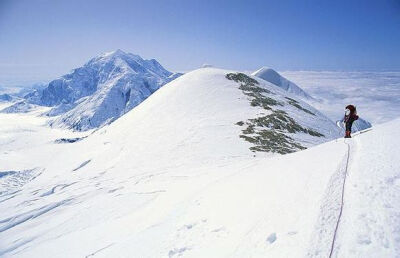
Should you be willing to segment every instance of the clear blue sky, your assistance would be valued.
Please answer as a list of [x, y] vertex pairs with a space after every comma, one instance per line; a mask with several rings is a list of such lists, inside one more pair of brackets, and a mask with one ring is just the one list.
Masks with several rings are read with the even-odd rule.
[[287, 1], [281, 0], [267, 1], [220, 1], [198, 0], [175, 1], [71, 0], [0, 0], [0, 82], [23, 78], [38, 79], [48, 79], [66, 73], [71, 69], [81, 65], [95, 55], [119, 48], [140, 55], [145, 58], [156, 58], [168, 69], [175, 71], [185, 71], [197, 68], [204, 63], [209, 63], [219, 67], [246, 70], [256, 69], [261, 66], [268, 66], [281, 70], [400, 70], [400, 0], [372, 0]]

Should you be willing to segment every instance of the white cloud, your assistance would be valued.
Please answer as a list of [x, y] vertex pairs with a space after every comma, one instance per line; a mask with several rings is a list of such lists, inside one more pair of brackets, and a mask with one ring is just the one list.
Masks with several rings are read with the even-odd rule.
[[280, 74], [296, 83], [310, 94], [322, 101], [312, 104], [328, 115], [333, 120], [340, 119], [344, 112], [344, 107], [348, 104], [353, 104], [357, 106], [358, 113], [365, 119], [375, 124], [389, 121], [400, 116], [400, 72], [340, 72], [324, 71], [320, 72], [314, 71], [287, 71]]

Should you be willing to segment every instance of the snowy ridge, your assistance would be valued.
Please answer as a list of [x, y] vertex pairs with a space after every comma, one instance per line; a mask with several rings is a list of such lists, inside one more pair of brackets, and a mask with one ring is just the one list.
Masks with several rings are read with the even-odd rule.
[[305, 100], [309, 100], [313, 99], [311, 96], [298, 86], [294, 83], [286, 79], [273, 69], [265, 67], [263, 67], [258, 70], [252, 73], [253, 76], [256, 76], [273, 84], [299, 97]]
[[[38, 117], [30, 114], [0, 114], [0, 165], [0, 185], [5, 191], [0, 191], [0, 257], [84, 257], [88, 256], [111, 257], [120, 256], [157, 257], [328, 257], [331, 250], [334, 257], [395, 257], [400, 253], [396, 238], [400, 232], [398, 200], [400, 200], [399, 133], [400, 120], [376, 127], [347, 141], [351, 150], [342, 138], [329, 141], [340, 135], [338, 126], [292, 94], [263, 80], [237, 72], [211, 68], [202, 68], [186, 74], [167, 84], [125, 115], [111, 124], [91, 133], [50, 128], [46, 126], [46, 117]], [[298, 144], [311, 148], [286, 155], [280, 155], [265, 151], [260, 144], [271, 135], [271, 130], [278, 133], [277, 143], [286, 139], [282, 134], [292, 138]], [[241, 135], [261, 141], [255, 143]], [[332, 246], [336, 228], [336, 240]], [[347, 173], [345, 185], [343, 176]]]
[[[300, 100], [294, 100], [295, 96], [280, 89], [269, 83], [262, 80], [249, 91], [266, 91], [254, 101], [253, 93], [241, 88], [241, 82], [226, 78], [231, 74], [241, 74], [236, 72], [214, 68], [203, 68], [191, 72], [166, 85], [146, 102], [136, 108], [110, 127], [107, 131], [115, 130], [121, 135], [121, 128], [130, 128], [131, 132], [136, 131], [131, 125], [138, 115], [143, 116], [140, 124], [156, 124], [158, 129], [168, 128], [171, 121], [177, 121], [179, 126], [171, 137], [164, 131], [162, 136], [166, 138], [177, 139], [175, 134], [178, 130], [182, 136], [188, 132], [204, 133], [203, 140], [212, 146], [214, 141], [220, 142], [222, 135], [233, 135], [232, 144], [221, 144], [219, 148], [225, 149], [229, 153], [233, 152], [232, 145], [241, 148], [245, 146], [254, 146], [250, 138], [260, 138], [265, 130], [269, 130], [286, 135], [305, 147], [312, 146], [335, 138], [341, 135], [339, 128], [330, 120], [317, 110]], [[297, 126], [304, 128], [321, 135], [316, 136], [303, 131], [286, 129], [292, 124], [281, 123], [280, 111], [284, 113], [287, 119], [293, 119]], [[221, 126], [218, 135], [212, 136], [206, 132], [202, 132], [203, 127], [210, 130], [217, 125]], [[193, 127], [198, 119], [204, 123], [200, 128]], [[254, 151], [277, 152], [272, 150], [256, 150], [249, 148]], [[146, 117], [147, 112], [153, 114], [151, 119]], [[137, 133], [146, 135], [145, 130]], [[245, 143], [238, 146], [237, 141]], [[251, 132], [247, 130], [251, 127]]]

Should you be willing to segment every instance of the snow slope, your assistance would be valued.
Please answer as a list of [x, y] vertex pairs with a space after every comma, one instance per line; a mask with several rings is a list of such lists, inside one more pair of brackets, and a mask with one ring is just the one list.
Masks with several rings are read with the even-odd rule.
[[[116, 132], [116, 137], [121, 137], [121, 128], [128, 128], [130, 133], [135, 132], [139, 135], [151, 134], [156, 135], [162, 133], [164, 145], [170, 140], [173, 147], [177, 137], [187, 138], [189, 142], [194, 141], [213, 146], [224, 155], [231, 153], [238, 155], [248, 154], [248, 148], [255, 145], [245, 141], [242, 136], [256, 137], [268, 127], [283, 126], [275, 130], [277, 133], [286, 135], [298, 143], [307, 147], [336, 138], [341, 134], [335, 123], [331, 121], [312, 107], [300, 100], [295, 101], [294, 96], [280, 89], [269, 83], [259, 80], [259, 85], [255, 85], [255, 91], [264, 90], [270, 92], [263, 95], [267, 97], [266, 102], [260, 97], [254, 105], [253, 93], [240, 89], [241, 83], [226, 78], [227, 74], [240, 74], [233, 71], [211, 68], [202, 68], [189, 73], [166, 85], [150, 99], [125, 116], [118, 124], [110, 126], [106, 131]], [[291, 123], [272, 123], [282, 118], [275, 116], [275, 112], [281, 110], [286, 113], [284, 118], [291, 119], [301, 127], [323, 134], [323, 136], [315, 136], [311, 134], [296, 130], [288, 132], [284, 126]], [[271, 116], [271, 124], [254, 122], [253, 119], [260, 119]], [[249, 127], [253, 128], [253, 133], [244, 133]], [[174, 130], [170, 132], [168, 128], [175, 124]], [[222, 140], [227, 142], [223, 144], [214, 144]], [[139, 121], [137, 126], [133, 127], [134, 121]], [[153, 128], [149, 131], [147, 127], [151, 124]], [[123, 135], [124, 140], [128, 139]], [[238, 141], [245, 144], [238, 144]], [[153, 114], [150, 118], [148, 114]], [[190, 148], [196, 148], [198, 145]]]
[[273, 69], [265, 67], [263, 67], [258, 70], [252, 73], [253, 76], [256, 76], [277, 86], [301, 98], [305, 100], [312, 100], [313, 98], [307, 93], [302, 89], [294, 83], [286, 79]]
[[400, 119], [377, 126], [370, 132], [357, 136], [351, 144], [351, 158], [348, 178], [346, 184], [342, 224], [339, 226], [337, 242], [334, 255], [338, 257], [400, 257], [400, 249], [400, 168], [399, 163], [400, 157], [398, 128], [400, 124]]
[[[225, 77], [233, 71], [205, 68], [187, 74], [164, 86], [116, 122], [93, 133], [46, 128], [46, 118], [22, 114], [0, 114], [0, 187], [0, 255], [6, 257], [116, 257], [302, 257], [307, 256], [328, 257], [340, 208], [341, 191], [346, 171], [348, 175], [344, 197], [345, 203], [333, 253], [338, 256], [354, 249], [355, 256], [363, 254], [365, 245], [356, 241], [355, 235], [345, 231], [345, 223], [363, 212], [362, 207], [353, 196], [365, 192], [364, 187], [369, 187], [367, 178], [356, 185], [360, 192], [350, 190], [352, 176], [373, 174], [385, 189], [379, 187], [369, 198], [391, 197], [394, 203], [387, 207], [378, 201], [372, 213], [378, 219], [366, 222], [386, 228], [387, 248], [374, 242], [380, 235], [371, 234], [375, 256], [399, 254], [394, 242], [396, 224], [381, 217], [393, 218], [398, 212], [397, 181], [399, 166], [396, 162], [385, 163], [398, 159], [399, 153], [391, 150], [397, 145], [400, 120], [376, 128], [348, 141], [352, 148], [340, 139], [288, 155], [273, 155], [249, 151], [253, 144], [240, 137], [244, 126], [236, 125], [237, 121], [247, 121], [263, 113], [267, 115], [280, 107], [305, 127], [313, 125], [314, 129], [328, 135], [333, 123], [331, 138], [335, 136], [335, 124], [319, 114], [312, 115], [288, 103], [288, 93], [260, 79], [259, 87], [270, 90], [269, 96], [286, 104], [271, 106], [272, 110], [250, 105], [252, 98], [239, 88], [241, 84]], [[378, 148], [386, 158], [367, 167], [367, 156], [378, 154], [362, 147], [375, 144], [389, 144]], [[291, 136], [303, 144], [308, 140], [310, 146], [328, 140], [298, 132]], [[357, 213], [353, 216], [348, 212], [347, 203], [355, 205]], [[299, 100], [298, 105], [312, 112], [318, 112]], [[345, 237], [355, 243], [350, 248], [341, 241]], [[347, 156], [350, 162], [345, 171]], [[378, 134], [381, 140], [372, 140]]]

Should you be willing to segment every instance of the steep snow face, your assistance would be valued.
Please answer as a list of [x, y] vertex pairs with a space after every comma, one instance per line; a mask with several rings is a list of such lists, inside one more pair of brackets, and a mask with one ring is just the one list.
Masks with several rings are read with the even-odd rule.
[[312, 97], [294, 83], [288, 80], [282, 76], [274, 70], [270, 68], [263, 67], [251, 74], [254, 76], [256, 76], [277, 86], [303, 99], [308, 100], [312, 99]]
[[38, 90], [26, 96], [27, 102], [34, 104], [55, 107], [46, 114], [49, 116], [57, 116], [62, 114], [51, 123], [54, 125], [72, 128], [76, 130], [85, 130], [101, 126], [116, 119], [140, 103], [155, 91], [161, 86], [179, 76], [179, 74], [174, 74], [166, 70], [155, 59], [147, 60], [143, 60], [140, 56], [126, 53], [121, 50], [116, 51], [104, 54], [92, 59], [82, 67], [75, 69], [71, 73], [49, 83], [48, 87], [42, 90]]

